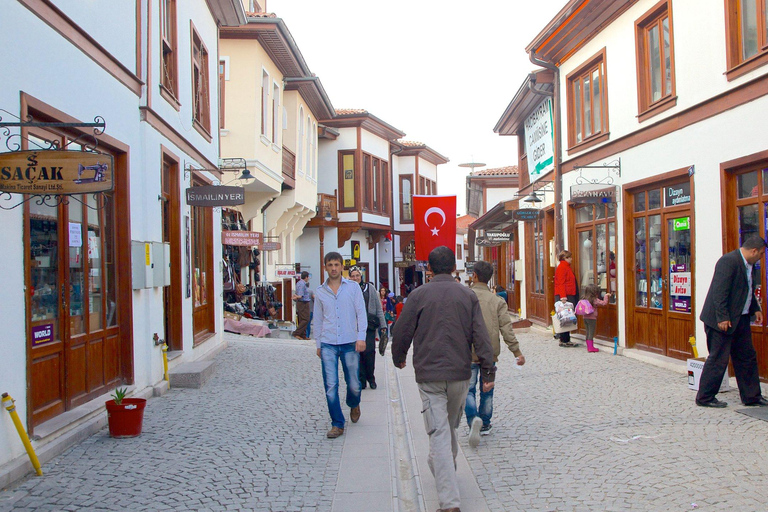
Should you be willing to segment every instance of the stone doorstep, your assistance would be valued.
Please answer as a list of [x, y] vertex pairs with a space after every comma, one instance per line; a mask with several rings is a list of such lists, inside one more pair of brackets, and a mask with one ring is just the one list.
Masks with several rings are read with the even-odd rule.
[[204, 386], [215, 370], [215, 363], [213, 359], [198, 361], [185, 363], [177, 366], [172, 370], [169, 370], [170, 388], [191, 388], [198, 389]]

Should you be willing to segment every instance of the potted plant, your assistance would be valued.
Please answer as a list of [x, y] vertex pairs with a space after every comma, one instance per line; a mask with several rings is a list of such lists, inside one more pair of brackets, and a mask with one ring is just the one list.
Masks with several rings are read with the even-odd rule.
[[146, 399], [140, 398], [124, 398], [127, 392], [127, 388], [117, 388], [114, 394], [111, 395], [113, 399], [105, 402], [107, 411], [110, 436], [116, 438], [135, 437], [140, 435], [142, 427], [144, 409], [146, 404]]

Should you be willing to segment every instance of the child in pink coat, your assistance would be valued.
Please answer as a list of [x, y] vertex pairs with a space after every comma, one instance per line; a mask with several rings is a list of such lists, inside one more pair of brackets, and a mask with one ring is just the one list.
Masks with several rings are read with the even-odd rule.
[[611, 294], [607, 293], [603, 299], [599, 299], [601, 291], [599, 285], [592, 284], [585, 287], [583, 300], [587, 301], [592, 305], [593, 309], [591, 313], [583, 315], [586, 328], [586, 344], [589, 352], [599, 352], [599, 349], [594, 346], [593, 340], [596, 329], [596, 324], [598, 312], [597, 306], [603, 306], [608, 304]]

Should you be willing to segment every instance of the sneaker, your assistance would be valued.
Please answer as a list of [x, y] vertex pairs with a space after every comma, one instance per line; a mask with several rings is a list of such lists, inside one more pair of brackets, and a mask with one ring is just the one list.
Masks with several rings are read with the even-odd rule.
[[327, 438], [332, 439], [334, 439], [339, 437], [344, 434], [344, 430], [345, 429], [334, 426], [327, 433]]
[[487, 425], [484, 424], [480, 430], [480, 435], [483, 436], [488, 435], [491, 433], [492, 429], [493, 428], [491, 424], [487, 424]]
[[478, 446], [480, 439], [480, 432], [482, 425], [482, 421], [479, 417], [475, 417], [472, 421], [470, 429], [469, 438], [469, 445], [474, 448]]
[[360, 406], [358, 406], [350, 409], [350, 418], [353, 423], [357, 423], [360, 417], [361, 413]]

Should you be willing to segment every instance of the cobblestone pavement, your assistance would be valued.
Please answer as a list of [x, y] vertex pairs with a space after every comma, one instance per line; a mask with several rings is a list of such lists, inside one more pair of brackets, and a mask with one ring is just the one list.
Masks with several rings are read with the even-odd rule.
[[503, 349], [497, 372], [492, 435], [483, 437], [477, 450], [467, 447], [466, 426], [462, 426], [462, 448], [492, 511], [586, 511], [768, 511], [768, 459], [765, 446], [768, 439], [768, 423], [734, 412], [744, 407], [735, 388], [718, 396], [730, 403], [727, 409], [700, 408], [694, 405], [695, 392], [687, 388], [687, 376], [602, 350], [596, 354], [588, 354], [583, 343], [577, 348], [560, 348], [550, 335], [537, 330], [517, 335], [527, 362], [522, 369], [515, 368], [513, 354]]
[[106, 429], [67, 451], [43, 467], [44, 478], [30, 478], [14, 489], [0, 494], [0, 510], [68, 511], [73, 510], [137, 510], [152, 511], [175, 510], [218, 510], [331, 511], [344, 438], [332, 441], [325, 438], [329, 423], [314, 342], [277, 341], [234, 342], [217, 357], [217, 367], [213, 377], [202, 389], [172, 389], [162, 397], [148, 400], [142, 434], [139, 438], [117, 440], [109, 438]]

